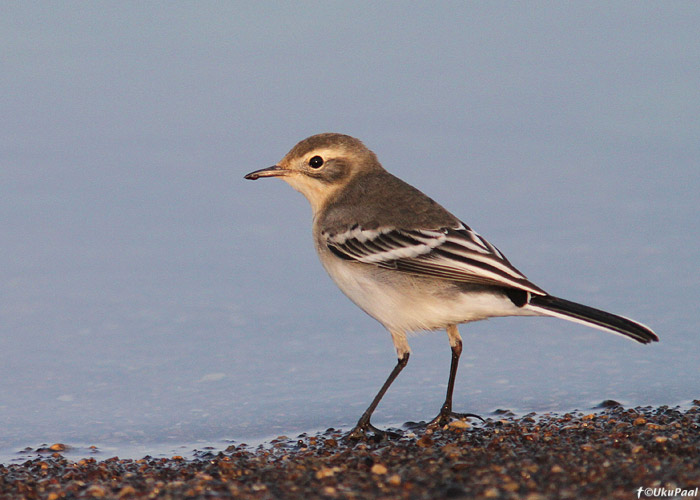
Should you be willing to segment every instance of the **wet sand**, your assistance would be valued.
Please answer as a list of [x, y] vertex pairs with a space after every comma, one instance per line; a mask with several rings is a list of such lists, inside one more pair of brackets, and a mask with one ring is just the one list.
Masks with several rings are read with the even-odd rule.
[[331, 429], [320, 435], [277, 438], [263, 447], [232, 446], [223, 451], [196, 451], [194, 460], [184, 458], [125, 460], [114, 458], [99, 461], [92, 458], [72, 461], [61, 455], [63, 445], [57, 444], [44, 456], [18, 464], [0, 466], [0, 499], [143, 498], [241, 498], [246, 499], [369, 498], [398, 499], [471, 498], [522, 498], [533, 500], [548, 498], [587, 498], [638, 499], [638, 488], [694, 489], [700, 485], [700, 399], [687, 409], [663, 407], [626, 409], [615, 405], [590, 414], [532, 415], [517, 418], [507, 413], [490, 417], [484, 424], [458, 421], [433, 432], [418, 424], [402, 430], [402, 438], [377, 442], [346, 443], [341, 432]]

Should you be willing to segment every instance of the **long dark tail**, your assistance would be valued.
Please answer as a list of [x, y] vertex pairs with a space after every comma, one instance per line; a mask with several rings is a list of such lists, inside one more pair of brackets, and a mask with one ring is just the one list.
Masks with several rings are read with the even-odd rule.
[[626, 318], [587, 306], [549, 295], [542, 296], [532, 295], [529, 302], [528, 307], [546, 315], [558, 317], [608, 331], [625, 336], [644, 344], [659, 340], [657, 335], [649, 328], [642, 324]]

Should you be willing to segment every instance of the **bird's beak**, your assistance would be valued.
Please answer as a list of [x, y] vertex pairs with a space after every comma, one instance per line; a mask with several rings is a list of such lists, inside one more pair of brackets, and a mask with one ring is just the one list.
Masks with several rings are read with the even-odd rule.
[[279, 166], [275, 165], [270, 167], [257, 170], [247, 174], [244, 178], [250, 180], [256, 180], [261, 177], [269, 177], [282, 176], [287, 174], [287, 170]]

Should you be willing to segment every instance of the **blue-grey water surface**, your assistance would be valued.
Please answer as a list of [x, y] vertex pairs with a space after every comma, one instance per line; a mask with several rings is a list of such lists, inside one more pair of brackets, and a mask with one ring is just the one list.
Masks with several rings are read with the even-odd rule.
[[[317, 263], [310, 236], [310, 210], [304, 198], [279, 180], [243, 181], [244, 173], [276, 163], [299, 139], [325, 130], [361, 137], [389, 170], [425, 191], [499, 247], [519, 270], [551, 293], [628, 316], [654, 327], [662, 341], [648, 347], [562, 320], [514, 317], [461, 326], [465, 347], [455, 395], [455, 409], [488, 415], [498, 407], [523, 412], [586, 410], [609, 398], [627, 405], [686, 404], [699, 396], [700, 264], [700, 7], [695, 3], [482, 4], [312, 3], [139, 4], [66, 2], [5, 4], [1, 17], [0, 134], [0, 460], [10, 460], [19, 449], [60, 442], [81, 448], [94, 445], [111, 455], [134, 456], [210, 443], [250, 442], [270, 436], [352, 426], [396, 362], [389, 335], [341, 294]], [[451, 352], [444, 331], [412, 337], [413, 356], [373, 417], [378, 426], [433, 418], [443, 401]]]

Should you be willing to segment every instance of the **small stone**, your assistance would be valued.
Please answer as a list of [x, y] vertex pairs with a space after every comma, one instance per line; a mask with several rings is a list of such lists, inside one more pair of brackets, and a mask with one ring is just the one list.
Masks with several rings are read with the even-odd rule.
[[664, 436], [657, 436], [653, 439], [658, 443], [665, 443], [667, 440], [668, 442], [668, 437]]
[[398, 474], [394, 474], [388, 478], [387, 481], [390, 485], [395, 486], [399, 486], [401, 483], [401, 478]]
[[97, 485], [91, 485], [93, 486], [89, 486], [84, 492], [85, 497], [86, 496], [98, 498], [104, 497], [107, 493], [105, 488], [101, 486]]
[[433, 446], [434, 443], [432, 439], [426, 434], [426, 435], [422, 436], [416, 443], [417, 446], [426, 448], [429, 447]]
[[134, 487], [128, 485], [126, 486], [125, 486], [120, 490], [118, 494], [118, 498], [130, 497], [135, 495], [136, 491]]
[[388, 470], [384, 465], [377, 463], [372, 466], [371, 471], [374, 474], [378, 475], [382, 475], [387, 474]]
[[510, 492], [514, 492], [518, 490], [519, 486], [517, 482], [512, 481], [508, 481], [502, 485], [503, 489]]
[[335, 472], [334, 468], [323, 467], [317, 471], [316, 474], [316, 478], [318, 479], [322, 479], [328, 477], [332, 477], [335, 473]]
[[462, 430], [466, 429], [470, 427], [469, 423], [463, 420], [457, 420], [450, 422], [448, 425], [449, 428], [455, 430]]
[[634, 425], [637, 426], [645, 425], [647, 421], [644, 417], [637, 417], [633, 422]]
[[49, 450], [58, 452], [65, 451], [67, 447], [65, 444], [59, 443], [58, 443], [51, 445], [49, 448]]
[[490, 487], [484, 491], [484, 497], [487, 498], [496, 498], [500, 496], [500, 493], [498, 489], [494, 487]]
[[564, 471], [564, 469], [558, 465], [556, 465], [556, 464], [552, 466], [550, 470], [553, 473], [563, 473]]
[[459, 445], [452, 443], [446, 445], [441, 448], [442, 453], [448, 456], [453, 457], [457, 456], [461, 454], [462, 449]]
[[598, 408], [608, 408], [621, 407], [622, 405], [618, 402], [614, 400], [608, 399], [610, 400], [605, 400], [600, 403], [597, 407]]

